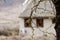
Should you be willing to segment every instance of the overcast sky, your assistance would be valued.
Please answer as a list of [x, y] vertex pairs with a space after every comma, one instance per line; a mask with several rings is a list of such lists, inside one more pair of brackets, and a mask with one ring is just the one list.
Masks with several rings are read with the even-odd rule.
[[12, 6], [17, 4], [21, 4], [25, 1], [23, 0], [0, 0], [0, 7], [7, 7]]
[[[6, 21], [6, 18], [7, 20], [17, 20], [17, 18], [19, 17], [21, 12], [22, 12], [22, 10], [25, 9], [23, 8], [24, 6], [21, 5], [24, 2], [24, 0], [0, 0], [0, 20], [2, 20], [2, 22]], [[5, 20], [4, 19], [5, 19]], [[4, 20], [4, 21], [3, 20]], [[1, 21], [0, 22], [1, 22]]]
[[21, 7], [22, 3], [26, 0], [0, 0], [0, 12], [5, 12], [3, 11], [8, 12], [17, 12], [19, 10], [20, 12], [22, 5]]
[[18, 14], [19, 15], [23, 8], [23, 6], [21, 4], [25, 1], [23, 0], [0, 0], [0, 17], [5, 17], [5, 15], [6, 15], [10, 16], [8, 18], [13, 16], [13, 14], [15, 18]]

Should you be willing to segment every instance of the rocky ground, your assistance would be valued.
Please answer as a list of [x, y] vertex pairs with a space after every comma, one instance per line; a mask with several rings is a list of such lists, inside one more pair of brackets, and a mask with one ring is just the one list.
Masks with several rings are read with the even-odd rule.
[[38, 36], [32, 36], [34, 37], [30, 36], [18, 36], [14, 35], [16, 36], [0, 36], [0, 40], [55, 40], [57, 39], [53, 36], [48, 35]]
[[30, 35], [25, 35], [27, 34], [22, 35], [21, 33], [19, 36], [19, 32], [18, 28], [14, 28], [13, 30], [5, 29], [4, 31], [0, 30], [0, 40], [56, 40], [56, 37], [52, 34], [48, 34], [44, 33], [44, 35], [40, 36], [42, 35], [34, 35], [33, 37]]

